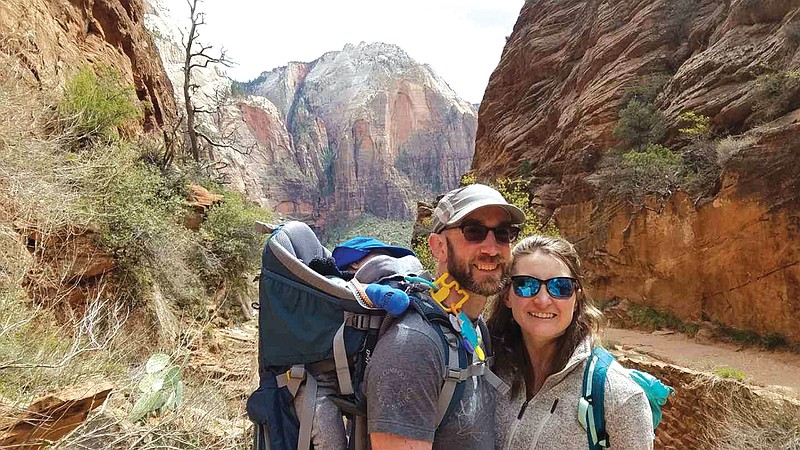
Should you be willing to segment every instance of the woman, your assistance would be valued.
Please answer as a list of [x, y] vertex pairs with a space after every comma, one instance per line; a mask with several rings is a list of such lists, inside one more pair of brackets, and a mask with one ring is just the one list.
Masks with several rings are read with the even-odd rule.
[[[495, 370], [513, 389], [498, 399], [496, 449], [584, 449], [588, 447], [587, 432], [578, 421], [578, 403], [581, 393], [584, 369], [592, 348], [596, 343], [600, 314], [582, 287], [583, 276], [578, 255], [570, 243], [561, 238], [534, 236], [523, 240], [513, 248], [511, 279], [494, 306], [488, 323], [495, 349]], [[612, 449], [652, 449], [654, 437], [651, 412], [647, 398], [641, 388], [628, 377], [626, 370], [615, 361], [608, 370], [605, 388], [605, 419]]]

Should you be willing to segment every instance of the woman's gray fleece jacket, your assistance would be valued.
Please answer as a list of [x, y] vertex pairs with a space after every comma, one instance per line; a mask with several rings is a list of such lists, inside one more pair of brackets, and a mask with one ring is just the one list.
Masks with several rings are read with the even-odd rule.
[[[591, 338], [587, 338], [576, 350], [563, 370], [547, 378], [541, 390], [527, 403], [525, 389], [521, 389], [519, 394], [511, 398], [510, 393], [499, 396], [496, 416], [497, 450], [518, 449], [532, 450], [569, 449], [588, 449], [587, 431], [578, 422], [578, 402], [581, 392], [584, 369], [591, 350]], [[651, 409], [644, 392], [628, 375], [628, 371], [615, 361], [608, 369], [605, 390], [605, 409], [606, 425], [612, 449], [652, 449], [654, 438]]]

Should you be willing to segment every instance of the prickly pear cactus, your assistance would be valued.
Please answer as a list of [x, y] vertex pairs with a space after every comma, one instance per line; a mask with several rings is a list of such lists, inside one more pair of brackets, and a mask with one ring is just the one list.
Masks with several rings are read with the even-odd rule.
[[138, 385], [140, 395], [130, 414], [130, 419], [135, 422], [140, 420], [152, 414], [161, 414], [170, 409], [176, 409], [182, 402], [183, 386], [180, 367], [170, 364], [170, 358], [167, 354], [158, 353], [151, 356], [145, 365], [145, 373]]

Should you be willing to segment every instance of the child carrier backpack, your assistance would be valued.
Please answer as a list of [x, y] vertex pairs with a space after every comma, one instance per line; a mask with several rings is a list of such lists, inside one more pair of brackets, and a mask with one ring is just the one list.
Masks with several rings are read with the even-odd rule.
[[[607, 371], [615, 358], [607, 350], [599, 346], [595, 346], [587, 362], [584, 372], [582, 387], [582, 396], [579, 401], [578, 415], [579, 421], [586, 430], [590, 450], [600, 450], [611, 446], [606, 427], [604, 411], [604, 393]], [[674, 390], [650, 374], [632, 369], [628, 369], [632, 380], [642, 387], [649, 401], [653, 420], [653, 429], [657, 429], [662, 417], [661, 407], [665, 404], [669, 397], [674, 395]]]
[[[370, 357], [379, 339], [386, 312], [366, 305], [353, 290], [312, 270], [308, 265], [313, 259], [329, 257], [331, 253], [321, 245], [312, 230], [302, 222], [288, 222], [275, 229], [264, 247], [259, 285], [259, 388], [248, 397], [247, 412], [254, 425], [254, 449], [259, 450], [309, 450], [311, 446], [311, 429], [319, 374], [335, 371], [339, 387], [338, 395], [329, 396], [347, 418], [348, 449], [362, 450], [367, 448], [366, 407], [364, 373]], [[405, 291], [411, 299], [408, 314], [421, 314], [441, 336], [448, 374], [443, 381], [437, 416], [439, 424], [453, 411], [464, 390], [464, 381], [473, 376], [484, 376], [494, 387], [503, 388], [504, 384], [482, 363], [473, 364], [471, 356], [458, 339], [448, 316], [428, 295], [428, 285], [405, 281], [405, 276], [424, 275], [401, 269], [399, 273], [391, 273], [391, 264], [379, 270], [375, 280], [360, 280], [364, 282], [379, 282]], [[306, 403], [296, 411], [293, 399], [301, 384], [305, 384]], [[480, 321], [482, 335], [489, 336], [484, 323]]]

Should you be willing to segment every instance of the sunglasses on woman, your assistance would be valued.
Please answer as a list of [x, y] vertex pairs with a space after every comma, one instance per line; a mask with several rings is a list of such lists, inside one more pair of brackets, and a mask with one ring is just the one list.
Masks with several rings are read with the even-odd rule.
[[500, 225], [496, 227], [487, 227], [481, 224], [473, 224], [470, 223], [448, 228], [444, 230], [457, 228], [461, 230], [463, 237], [469, 242], [484, 242], [490, 230], [494, 233], [494, 237], [497, 242], [501, 244], [508, 244], [514, 241], [518, 236], [520, 232], [520, 228], [512, 225]]
[[519, 297], [523, 297], [528, 298], [536, 296], [542, 285], [545, 285], [547, 292], [552, 298], [559, 299], [570, 299], [578, 287], [578, 283], [575, 278], [567, 277], [556, 277], [544, 280], [525, 275], [516, 275], [511, 277], [512, 286], [515, 294]]

